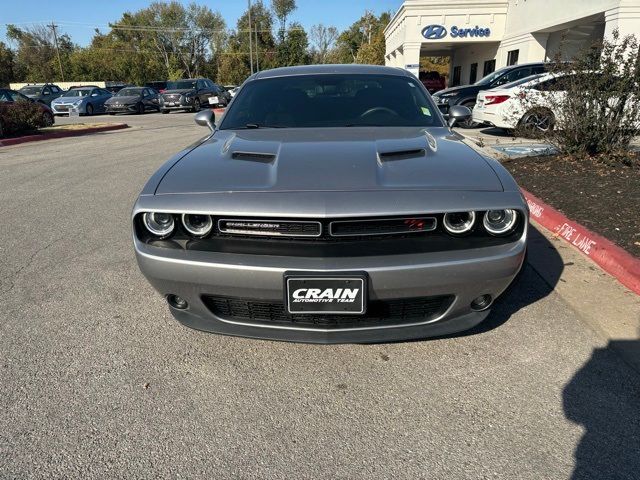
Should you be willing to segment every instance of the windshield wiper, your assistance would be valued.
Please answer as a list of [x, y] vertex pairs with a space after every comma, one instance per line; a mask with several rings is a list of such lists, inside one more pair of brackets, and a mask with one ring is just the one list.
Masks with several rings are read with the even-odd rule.
[[245, 128], [249, 129], [268, 128], [286, 128], [288, 127], [277, 125], [260, 125], [256, 123], [246, 123]]

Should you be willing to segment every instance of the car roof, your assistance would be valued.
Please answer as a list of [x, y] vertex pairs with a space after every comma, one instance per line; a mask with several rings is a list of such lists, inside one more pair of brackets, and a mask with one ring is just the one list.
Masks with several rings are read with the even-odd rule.
[[377, 74], [401, 76], [410, 76], [411, 74], [406, 70], [394, 67], [371, 65], [347, 64], [326, 64], [322, 65], [310, 65], [287, 67], [282, 67], [259, 72], [250, 77], [252, 79], [261, 79], [300, 75], [327, 74]]

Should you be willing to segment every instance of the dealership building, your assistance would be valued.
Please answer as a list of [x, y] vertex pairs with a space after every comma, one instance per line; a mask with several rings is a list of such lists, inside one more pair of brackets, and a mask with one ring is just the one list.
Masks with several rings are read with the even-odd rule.
[[417, 75], [421, 56], [450, 56], [449, 86], [472, 84], [493, 70], [509, 65], [554, 59], [559, 52], [565, 59], [570, 58], [583, 47], [608, 35], [616, 29], [623, 35], [630, 34], [640, 35], [640, 0], [405, 0], [385, 30], [386, 49], [385, 60], [387, 65], [404, 68]]

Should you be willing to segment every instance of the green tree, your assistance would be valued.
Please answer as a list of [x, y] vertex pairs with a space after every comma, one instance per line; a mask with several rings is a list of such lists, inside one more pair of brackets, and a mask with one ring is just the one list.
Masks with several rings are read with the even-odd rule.
[[14, 54], [12, 50], [4, 43], [0, 41], [0, 86], [8, 86], [10, 82], [14, 81]]
[[294, 22], [287, 31], [283, 44], [283, 58], [279, 65], [280, 66], [286, 66], [301, 65], [309, 63], [309, 59], [308, 48], [309, 44], [307, 35], [301, 24]]
[[[220, 83], [241, 83], [250, 75], [252, 63], [254, 71], [258, 68], [262, 70], [274, 67], [278, 65], [276, 57], [275, 42], [272, 31], [273, 27], [273, 19], [271, 11], [265, 7], [262, 1], [251, 4], [251, 29], [249, 29], [249, 19], [248, 10], [238, 19], [236, 29], [228, 38], [225, 50], [221, 53], [220, 70], [217, 78]], [[250, 51], [249, 40], [251, 34], [253, 57], [250, 61]]]
[[60, 69], [60, 64], [65, 65], [76, 48], [67, 34], [58, 35], [58, 47], [61, 59], [59, 64], [56, 50], [53, 30], [50, 26], [40, 25], [22, 29], [12, 25], [8, 25], [6, 35], [9, 40], [16, 43], [17, 47], [14, 59], [14, 73], [17, 81], [38, 82], [61, 80]]
[[366, 11], [363, 16], [346, 30], [340, 34], [337, 40], [337, 47], [332, 56], [339, 63], [361, 63], [384, 64], [385, 43], [384, 42], [384, 29], [390, 21], [390, 14], [385, 12], [378, 17], [370, 11]]

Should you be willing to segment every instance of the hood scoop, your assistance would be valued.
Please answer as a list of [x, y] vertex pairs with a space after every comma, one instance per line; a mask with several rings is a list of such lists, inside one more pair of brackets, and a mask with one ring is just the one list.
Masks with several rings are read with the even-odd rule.
[[275, 154], [267, 153], [254, 152], [242, 151], [234, 151], [231, 156], [232, 159], [250, 161], [258, 162], [267, 163], [273, 162], [277, 156]]
[[421, 149], [413, 149], [401, 150], [386, 152], [378, 152], [380, 162], [384, 162], [398, 160], [402, 160], [421, 157], [425, 157], [425, 149], [419, 148]]

